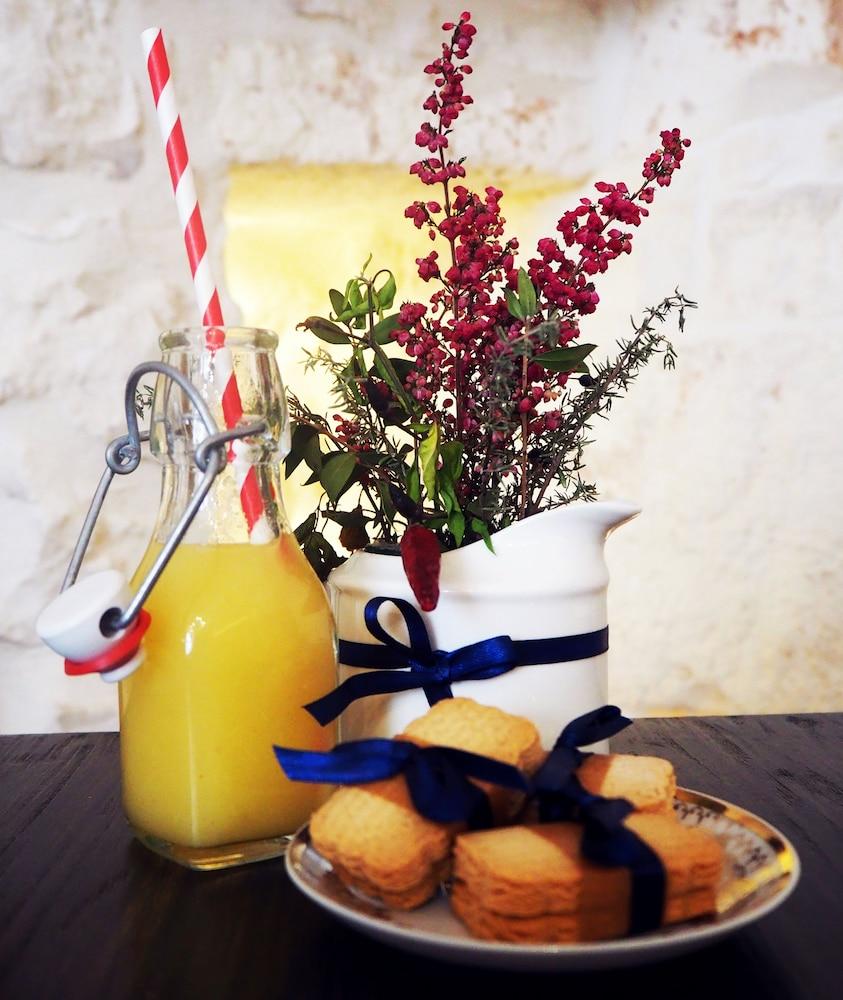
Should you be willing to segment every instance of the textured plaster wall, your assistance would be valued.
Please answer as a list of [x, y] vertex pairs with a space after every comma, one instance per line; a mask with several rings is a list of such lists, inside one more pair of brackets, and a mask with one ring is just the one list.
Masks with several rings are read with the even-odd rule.
[[[476, 3], [475, 107], [461, 121], [461, 151], [479, 163], [558, 174], [565, 183], [632, 177], [659, 128], [679, 124], [696, 141], [685, 167], [636, 239], [636, 252], [600, 285], [605, 303], [588, 328], [588, 338], [608, 347], [633, 313], [679, 284], [703, 306], [682, 338], [678, 373], [648, 372], [600, 433], [590, 461], [605, 494], [638, 498], [646, 514], [610, 539], [613, 697], [633, 713], [792, 711], [843, 708], [841, 594], [843, 587], [843, 414], [840, 274], [843, 267], [843, 4], [818, 0], [578, 2], [523, 0]], [[426, 86], [419, 69], [437, 43], [438, 23], [459, 11], [448, 4], [349, 0], [224, 3], [0, 2], [0, 302], [4, 316], [0, 372], [0, 731], [113, 728], [116, 692], [96, 680], [65, 679], [58, 660], [36, 644], [31, 622], [56, 589], [101, 467], [103, 442], [121, 431], [120, 381], [131, 365], [154, 354], [160, 329], [194, 322], [194, 309], [140, 55], [139, 32], [154, 21], [164, 24], [218, 274], [222, 269], [224, 204], [232, 165], [264, 161], [408, 163]], [[142, 549], [158, 499], [154, 466], [119, 484], [101, 523], [89, 565], [132, 567]], [[548, 230], [571, 195], [547, 204]], [[337, 240], [354, 221], [337, 220]]]

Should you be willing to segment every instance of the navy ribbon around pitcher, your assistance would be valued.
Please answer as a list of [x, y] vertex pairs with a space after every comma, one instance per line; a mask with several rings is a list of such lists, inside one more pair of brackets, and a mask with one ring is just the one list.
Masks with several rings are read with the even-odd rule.
[[[392, 693], [422, 688], [430, 705], [444, 698], [452, 697], [451, 684], [463, 680], [481, 680], [498, 676], [520, 666], [580, 660], [597, 656], [608, 650], [608, 627], [588, 633], [534, 640], [513, 640], [509, 635], [500, 635], [450, 651], [433, 650], [423, 618], [413, 605], [400, 598], [375, 597], [366, 604], [364, 616], [367, 629], [382, 645], [339, 640], [339, 661], [347, 666], [367, 668], [372, 672], [351, 676], [332, 692], [305, 706], [306, 710], [323, 725], [333, 721], [355, 700], [372, 695]], [[391, 603], [402, 613], [408, 632], [409, 644], [405, 645], [387, 633], [378, 620], [379, 610], [384, 603]]]
[[631, 723], [616, 706], [605, 706], [574, 720], [566, 726], [544, 764], [533, 778], [534, 793], [538, 804], [540, 821], [578, 820], [584, 827], [581, 849], [584, 856], [595, 863], [612, 867], [627, 867], [631, 872], [630, 932], [637, 933], [656, 929], [661, 925], [666, 889], [666, 875], [659, 856], [631, 830], [624, 826], [623, 821], [634, 809], [626, 799], [610, 799], [587, 792], [576, 776], [576, 770], [588, 755], [578, 748], [613, 736]]
[[383, 780], [403, 773], [414, 806], [421, 815], [436, 822], [466, 822], [471, 829], [487, 827], [492, 824], [492, 812], [488, 797], [470, 778], [525, 792], [529, 789], [527, 781], [518, 769], [505, 763], [463, 750], [438, 746], [422, 747], [404, 740], [368, 739], [340, 744], [329, 752], [298, 750], [274, 746], [275, 754], [284, 772], [291, 780], [333, 784], [357, 784]]

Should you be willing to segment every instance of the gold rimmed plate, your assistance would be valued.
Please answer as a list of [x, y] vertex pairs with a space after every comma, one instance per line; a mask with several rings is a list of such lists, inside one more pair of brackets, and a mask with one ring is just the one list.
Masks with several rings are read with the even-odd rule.
[[346, 888], [326, 861], [312, 846], [307, 825], [294, 837], [286, 856], [286, 867], [292, 881], [319, 906], [366, 935], [408, 951], [447, 961], [515, 970], [524, 969], [552, 971], [619, 967], [672, 957], [706, 945], [766, 915], [786, 900], [798, 882], [800, 871], [799, 858], [787, 838], [764, 820], [732, 804], [692, 790], [678, 789], [673, 806], [680, 824], [698, 826], [713, 834], [722, 844], [727, 858], [717, 897], [716, 915], [667, 927], [651, 933], [603, 942], [564, 944], [515, 944], [474, 939], [451, 911], [444, 890], [424, 906], [412, 911], [391, 910]]

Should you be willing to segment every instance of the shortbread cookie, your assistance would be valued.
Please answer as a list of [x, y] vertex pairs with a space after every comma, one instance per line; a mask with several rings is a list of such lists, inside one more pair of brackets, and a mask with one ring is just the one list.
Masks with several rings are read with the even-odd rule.
[[[461, 834], [456, 841], [451, 902], [456, 913], [476, 936], [490, 939], [529, 942], [562, 942], [599, 940], [623, 935], [628, 931], [631, 878], [628, 869], [599, 866], [581, 856], [582, 826], [573, 822], [520, 826]], [[624, 823], [648, 844], [661, 859], [666, 875], [665, 904], [661, 923], [672, 923], [713, 912], [724, 855], [718, 841], [702, 829], [685, 827], [666, 816], [640, 813], [628, 816]]]
[[[434, 894], [440, 881], [449, 875], [452, 840], [465, 824], [442, 824], [427, 819], [416, 812], [403, 775], [382, 781], [342, 787], [311, 817], [310, 836], [317, 851], [329, 861], [342, 882], [390, 906], [407, 910], [422, 904]], [[410, 724], [401, 737], [420, 745], [444, 746], [470, 751], [508, 763], [532, 774], [544, 758], [536, 728], [527, 721], [465, 699], [447, 699], [437, 704], [424, 716]], [[494, 816], [510, 818], [523, 804], [524, 793], [476, 782], [488, 795]]]
[[609, 798], [623, 798], [628, 800], [638, 812], [657, 813], [673, 816], [673, 801], [676, 789], [676, 778], [674, 768], [670, 761], [658, 757], [618, 754], [593, 754], [587, 757], [576, 773], [581, 784], [589, 793]]
[[[499, 760], [514, 766], [528, 776], [534, 775], [547, 756], [541, 747], [539, 731], [529, 720], [465, 698], [451, 698], [440, 701], [423, 716], [408, 725], [400, 738], [405, 738], [420, 745], [433, 745], [457, 748]], [[524, 796], [516, 791], [478, 782], [489, 798], [495, 820], [501, 822], [513, 819], [523, 804]]]
[[327, 859], [343, 882], [392, 907], [410, 909], [422, 904], [434, 894], [439, 883], [448, 873], [452, 840], [458, 825], [435, 823], [418, 814], [413, 806], [403, 775], [385, 780], [337, 789], [328, 801], [313, 814], [310, 821], [311, 839], [318, 852]]

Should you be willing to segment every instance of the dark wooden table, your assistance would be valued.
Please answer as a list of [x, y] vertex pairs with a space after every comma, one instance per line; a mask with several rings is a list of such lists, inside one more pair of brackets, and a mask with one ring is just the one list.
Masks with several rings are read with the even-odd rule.
[[802, 884], [780, 910], [718, 944], [679, 959], [630, 970], [574, 975], [501, 974], [426, 961], [375, 943], [333, 921], [293, 889], [279, 860], [217, 873], [194, 873], [166, 862], [133, 841], [121, 815], [116, 734], [8, 737], [0, 738], [0, 996], [6, 1000], [89, 997], [190, 998], [236, 997], [338, 998], [509, 998], [660, 998], [810, 998], [843, 997], [843, 715], [830, 715], [641, 720], [614, 741], [614, 748], [662, 754], [675, 762], [681, 784], [736, 802], [779, 826], [798, 848], [803, 864]]

